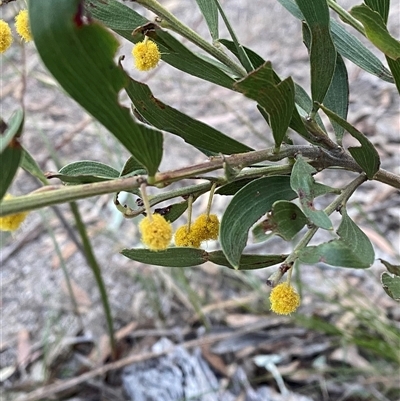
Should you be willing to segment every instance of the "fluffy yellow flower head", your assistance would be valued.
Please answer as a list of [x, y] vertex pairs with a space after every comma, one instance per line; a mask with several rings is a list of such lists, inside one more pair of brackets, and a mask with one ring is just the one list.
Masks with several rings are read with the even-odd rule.
[[0, 20], [0, 53], [3, 53], [11, 46], [13, 39], [11, 30], [9, 26], [4, 20]]
[[156, 251], [165, 250], [169, 245], [172, 238], [172, 231], [171, 224], [166, 221], [164, 217], [157, 213], [154, 213], [151, 217], [147, 216], [142, 219], [139, 224], [139, 228], [141, 232], [142, 236], [142, 242], [149, 247], [149, 249]]
[[291, 285], [286, 282], [279, 284], [271, 291], [269, 299], [271, 304], [271, 310], [277, 314], [286, 315], [290, 314], [298, 308], [300, 304], [300, 296]]
[[[3, 231], [14, 231], [18, 229], [29, 213], [27, 212], [21, 212], [17, 213], [1, 217], [0, 218], [0, 230]], [[6, 194], [3, 199], [10, 199], [14, 197], [10, 194]]]
[[15, 25], [17, 33], [21, 36], [21, 38], [28, 42], [32, 40], [31, 29], [30, 31], [29, 21], [28, 10], [24, 9], [25, 10], [21, 10], [15, 18]]
[[219, 230], [219, 222], [218, 217], [214, 214], [210, 214], [208, 217], [207, 214], [201, 214], [195, 221], [192, 226], [193, 233], [199, 238], [200, 242], [208, 240], [215, 240], [218, 238]]
[[175, 242], [176, 246], [188, 247], [192, 247], [199, 248], [200, 246], [201, 241], [193, 230], [188, 231], [188, 225], [184, 225], [180, 227], [176, 230], [175, 237]]
[[146, 38], [144, 41], [138, 43], [133, 47], [132, 54], [135, 60], [135, 66], [138, 70], [143, 71], [147, 71], [155, 68], [160, 60], [161, 56], [160, 52], [156, 43]]

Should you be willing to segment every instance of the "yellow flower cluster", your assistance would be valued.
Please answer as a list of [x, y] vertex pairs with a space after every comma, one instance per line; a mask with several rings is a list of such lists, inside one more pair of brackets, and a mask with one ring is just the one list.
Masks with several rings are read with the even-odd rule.
[[[29, 19], [28, 10], [24, 9], [25, 10], [21, 10], [15, 18], [15, 29], [22, 39], [28, 42], [32, 40], [32, 36], [29, 24]], [[13, 40], [11, 29], [8, 23], [3, 20], [0, 20], [0, 53], [4, 53], [12, 44]]]
[[9, 26], [4, 20], [0, 20], [0, 53], [3, 53], [11, 46], [13, 39], [10, 27]]
[[141, 232], [142, 236], [142, 242], [149, 247], [149, 249], [156, 251], [165, 250], [171, 242], [172, 236], [172, 228], [170, 223], [166, 221], [164, 217], [157, 213], [156, 213], [151, 216], [147, 216], [142, 219], [139, 224], [139, 228]]
[[217, 216], [213, 214], [208, 215], [206, 214], [202, 214], [197, 218], [191, 226], [189, 231], [187, 225], [182, 226], [176, 231], [175, 236], [175, 244], [178, 246], [199, 248], [202, 241], [215, 240], [218, 238], [219, 228], [219, 221]]
[[279, 284], [271, 291], [270, 296], [270, 302], [272, 311], [278, 314], [284, 315], [288, 315], [295, 311], [299, 307], [300, 303], [300, 296], [290, 284], [286, 282]]
[[152, 69], [156, 67], [161, 58], [161, 54], [156, 43], [146, 37], [145, 40], [136, 44], [132, 50], [132, 54], [135, 60], [135, 66], [138, 70], [143, 71], [147, 71]]
[[[1, 217], [0, 218], [0, 230], [3, 231], [13, 231], [17, 230], [25, 219], [28, 214], [28, 212], [19, 212], [21, 213], [17, 213]], [[13, 196], [9, 194], [6, 194], [3, 199], [7, 200], [13, 198]]]
[[31, 29], [30, 31], [29, 21], [28, 10], [24, 9], [25, 10], [21, 10], [15, 18], [15, 27], [17, 32], [21, 37], [23, 39], [27, 42], [28, 42], [32, 40]]

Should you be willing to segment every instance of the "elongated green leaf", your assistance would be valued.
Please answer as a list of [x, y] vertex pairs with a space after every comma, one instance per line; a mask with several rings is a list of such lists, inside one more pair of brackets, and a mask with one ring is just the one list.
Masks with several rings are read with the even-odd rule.
[[145, 174], [147, 173], [144, 167], [141, 163], [138, 163], [136, 159], [132, 157], [129, 157], [125, 163], [121, 171], [119, 176], [121, 177], [125, 176], [140, 175]]
[[299, 254], [299, 259], [305, 263], [312, 264], [322, 262], [335, 266], [358, 268], [366, 268], [371, 266], [374, 261], [374, 251], [371, 243], [366, 235], [362, 231], [350, 218], [347, 213], [344, 207], [341, 211], [343, 217], [337, 232], [340, 238], [317, 246], [310, 246], [303, 249]]
[[250, 183], [254, 179], [242, 179], [240, 180], [234, 181], [222, 186], [216, 190], [216, 194], [223, 195], [227, 195], [227, 196], [236, 194], [238, 191], [246, 185]]
[[[324, 105], [329, 109], [333, 111], [346, 121], [348, 111], [349, 99], [349, 89], [347, 69], [341, 56], [337, 54], [336, 65], [334, 75], [326, 96], [324, 100]], [[331, 122], [335, 132], [336, 138], [338, 143], [341, 144], [344, 133], [344, 127], [332, 120]]]
[[364, 4], [353, 7], [350, 11], [351, 15], [360, 21], [364, 26], [366, 35], [373, 44], [390, 58], [396, 60], [400, 58], [400, 42], [390, 35], [387, 29], [384, 21], [379, 13], [373, 10]]
[[159, 99], [155, 98], [147, 85], [131, 79], [129, 84], [126, 90], [136, 109], [149, 123], [158, 128], [179, 136], [187, 142], [199, 149], [211, 151], [210, 152], [227, 154], [247, 152], [253, 149], [225, 135], [219, 131], [163, 103]]
[[332, 229], [332, 224], [327, 214], [322, 210], [316, 210], [314, 206], [314, 200], [320, 189], [321, 184], [315, 183], [313, 176], [316, 172], [314, 168], [306, 162], [302, 156], [298, 156], [292, 171], [291, 180], [292, 189], [298, 193], [299, 198], [303, 212], [311, 222], [317, 226], [328, 230]]
[[386, 59], [389, 67], [392, 73], [397, 89], [400, 95], [400, 59], [396, 60], [394, 60], [386, 56]]
[[220, 4], [219, 0], [211, 0], [215, 3], [227, 28], [230, 35], [232, 39], [238, 54], [238, 58], [243, 67], [249, 72], [253, 70], [254, 68], [246, 52], [243, 47], [239, 42], [231, 24], [230, 23], [223, 9]]
[[393, 299], [398, 302], [400, 302], [400, 277], [397, 276], [393, 276], [386, 272], [384, 272], [381, 276], [381, 280], [382, 286], [386, 293]]
[[[351, 61], [362, 69], [388, 82], [394, 83], [393, 78], [388, 70], [376, 56], [369, 50], [353, 35], [349, 33], [343, 28], [341, 24], [334, 20], [331, 20], [331, 32], [334, 43], [338, 52], [344, 57]], [[294, 16], [300, 20], [305, 20], [300, 10], [294, 0], [277, 0]]]
[[219, 36], [218, 23], [218, 9], [215, 3], [211, 0], [196, 0], [197, 3], [205, 19], [209, 29], [211, 36], [213, 40], [217, 40]]
[[14, 112], [10, 119], [7, 123], [7, 127], [4, 133], [0, 133], [0, 155], [14, 138], [20, 136], [23, 128], [24, 122], [24, 114], [22, 109], [18, 109], [18, 110]]
[[296, 0], [299, 7], [311, 32], [310, 60], [311, 72], [311, 89], [312, 99], [322, 103], [328, 89], [331, 83], [335, 68], [336, 58], [336, 49], [333, 43], [330, 32], [330, 24], [329, 9], [326, 0]]
[[115, 169], [105, 164], [95, 161], [84, 160], [76, 162], [70, 163], [59, 170], [59, 173], [48, 175], [48, 178], [57, 178], [64, 182], [78, 184], [98, 182], [115, 179], [119, 177], [120, 173]]
[[390, 0], [364, 0], [364, 3], [373, 10], [378, 12], [382, 18], [385, 24], [387, 24], [390, 7]]
[[360, 142], [361, 147], [352, 147], [348, 149], [351, 154], [362, 169], [366, 174], [369, 179], [372, 179], [376, 173], [379, 169], [380, 164], [380, 160], [379, 155], [373, 144], [369, 141], [367, 137], [362, 133], [345, 120], [333, 112], [322, 105], [320, 106], [329, 118], [329, 119], [334, 121], [343, 127], [346, 131]]
[[208, 258], [207, 252], [201, 249], [186, 247], [179, 247], [175, 248], [169, 248], [163, 251], [152, 251], [148, 249], [122, 249], [121, 254], [133, 260], [143, 263], [160, 266], [171, 267], [187, 267], [200, 265], [206, 262]]
[[[200, 265], [208, 261], [218, 265], [233, 268], [231, 264], [227, 260], [222, 251], [207, 252], [201, 249], [182, 247], [170, 248], [163, 251], [156, 252], [146, 249], [124, 249], [120, 252], [125, 256], [133, 260], [143, 263], [160, 266], [169, 267], [190, 267]], [[242, 255], [240, 261], [239, 270], [251, 270], [263, 268], [283, 262], [288, 255]]]
[[17, 137], [14, 137], [8, 145], [0, 155], [0, 200], [2, 199], [11, 183], [16, 173], [19, 166], [22, 155], [22, 148], [19, 142]]
[[162, 133], [156, 130], [135, 122], [130, 115], [129, 110], [119, 104], [118, 99], [119, 92], [128, 82], [128, 78], [122, 69], [115, 65], [113, 58], [119, 45], [113, 35], [97, 22], [91, 21], [87, 24], [84, 23], [80, 0], [59, 0], [55, 8], [53, 3], [45, 0], [39, 0], [29, 3], [30, 25], [37, 49], [44, 63], [67, 93], [107, 128], [127, 149], [139, 162], [146, 166], [149, 175], [154, 175], [160, 163], [162, 155]]
[[256, 101], [259, 105], [265, 109], [269, 116], [270, 123], [276, 147], [280, 146], [285, 136], [293, 115], [294, 107], [294, 95], [295, 97], [294, 83], [290, 77], [276, 84], [272, 67], [270, 62], [267, 62], [259, 68], [248, 75], [243, 79], [237, 82], [234, 87], [248, 97]]
[[[206, 57], [195, 54], [182, 44], [168, 32], [155, 28], [154, 32], [149, 32], [149, 36], [157, 43], [162, 54], [162, 60], [174, 67], [189, 74], [227, 88], [231, 89], [234, 82], [233, 78], [225, 72], [226, 68], [219, 62], [208, 60], [208, 62]], [[144, 39], [142, 35], [132, 35], [132, 31], [150, 22], [132, 9], [121, 3], [115, 0], [85, 0], [87, 10], [97, 19], [118, 34], [134, 44]]]
[[[257, 255], [243, 254], [242, 256], [241, 254], [238, 270], [252, 270], [259, 269], [275, 265], [284, 261], [288, 255]], [[213, 251], [208, 254], [209, 261], [219, 265], [228, 267], [232, 269], [234, 268], [228, 261], [222, 251]]]
[[223, 251], [230, 264], [235, 268], [239, 268], [241, 255], [243, 250], [246, 245], [249, 230], [253, 224], [272, 208], [274, 202], [282, 199], [287, 200], [294, 199], [296, 196], [295, 192], [290, 188], [290, 178], [286, 176], [275, 176], [273, 177], [265, 177], [254, 180], [237, 192], [226, 209], [221, 221], [220, 234], [220, 240]]
[[45, 185], [47, 185], [48, 181], [46, 177], [42, 171], [37, 163], [30, 154], [24, 147], [21, 161], [20, 166], [26, 171], [35, 177]]
[[[295, 103], [304, 110], [307, 111], [304, 116], [308, 115], [312, 109], [313, 103], [311, 99], [302, 87], [295, 83]], [[294, 107], [292, 116], [289, 127], [304, 137], [308, 139], [307, 131], [302, 121], [298, 110]], [[266, 61], [262, 57], [250, 49], [243, 47], [255, 69], [256, 68], [260, 68]], [[225, 46], [238, 58], [238, 53], [233, 42], [221, 38], [220, 42]], [[257, 106], [260, 112], [269, 124], [269, 118], [264, 109]], [[274, 71], [273, 73], [275, 84], [279, 84], [281, 81], [280, 77]], [[316, 120], [323, 130], [326, 131], [318, 114], [316, 116]]]
[[[241, 46], [242, 48], [246, 53], [251, 63], [255, 69], [261, 67], [261, 65], [265, 63], [265, 60], [260, 56], [252, 50], [244, 46]], [[235, 46], [234, 42], [226, 39], [219, 39], [219, 42], [222, 44], [238, 58], [239, 58], [239, 53], [236, 46]]]
[[385, 266], [388, 271], [389, 272], [397, 276], [400, 276], [400, 265], [394, 265], [387, 261], [382, 259], [379, 259], [384, 266]]

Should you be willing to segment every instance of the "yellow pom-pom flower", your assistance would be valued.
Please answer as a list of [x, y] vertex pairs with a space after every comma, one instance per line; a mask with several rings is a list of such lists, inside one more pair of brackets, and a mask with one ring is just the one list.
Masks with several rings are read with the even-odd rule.
[[0, 20], [0, 53], [4, 53], [11, 45], [13, 40], [11, 29], [9, 25], [4, 20]]
[[192, 230], [196, 235], [198, 239], [199, 237], [200, 242], [208, 240], [214, 240], [218, 239], [219, 229], [219, 221], [218, 217], [214, 214], [206, 215], [208, 214], [201, 214], [195, 221], [192, 226]]
[[199, 248], [201, 242], [197, 235], [195, 231], [194, 232], [191, 228], [190, 232], [187, 225], [182, 225], [184, 226], [179, 227], [175, 233], [175, 245], [181, 247], [190, 247]]
[[30, 31], [29, 21], [28, 10], [24, 9], [25, 10], [21, 10], [15, 18], [15, 27], [17, 32], [21, 37], [23, 39], [27, 42], [28, 42], [32, 40], [31, 29]]
[[[0, 230], [3, 231], [14, 231], [18, 229], [29, 213], [27, 212], [21, 212], [13, 214], [12, 214], [5, 216], [0, 217]], [[3, 199], [5, 200], [14, 198], [11, 194], [6, 194]]]
[[281, 315], [288, 315], [295, 311], [299, 307], [300, 303], [300, 296], [290, 284], [286, 282], [279, 284], [271, 291], [269, 299], [270, 299], [271, 309], [274, 312]]
[[171, 224], [166, 221], [164, 217], [157, 213], [156, 213], [151, 216], [147, 216], [143, 218], [139, 224], [139, 228], [141, 232], [142, 236], [142, 242], [146, 245], [152, 250], [157, 251], [166, 249], [170, 243], [172, 238], [172, 231]]
[[138, 43], [133, 47], [132, 54], [135, 60], [135, 66], [138, 70], [143, 71], [147, 71], [152, 69], [156, 67], [161, 58], [161, 54], [156, 43], [147, 38], [143, 41]]

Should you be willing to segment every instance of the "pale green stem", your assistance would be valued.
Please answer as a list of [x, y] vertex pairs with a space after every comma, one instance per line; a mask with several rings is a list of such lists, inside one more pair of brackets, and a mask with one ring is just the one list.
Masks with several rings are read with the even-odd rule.
[[327, 0], [327, 2], [330, 8], [334, 10], [344, 21], [350, 25], [364, 36], [366, 36], [365, 30], [363, 25], [347, 11], [342, 7], [334, 0]]
[[165, 8], [156, 0], [136, 0], [136, 2], [153, 12], [168, 23], [168, 28], [173, 30], [213, 56], [227, 66], [241, 78], [247, 74], [245, 70], [241, 66], [236, 63], [222, 51], [215, 47], [186, 25], [184, 24]]
[[208, 202], [206, 211], [207, 219], [210, 213], [213, 199], [215, 189], [217, 184], [215, 183], [214, 182], [210, 190]]
[[190, 232], [191, 225], [192, 219], [192, 215], [193, 207], [192, 209], [193, 203], [193, 195], [190, 195], [188, 199], [188, 219], [187, 232]]
[[152, 214], [149, 200], [147, 194], [147, 189], [146, 191], [147, 185], [146, 183], [142, 183], [140, 187], [141, 195], [144, 206], [147, 216], [149, 219], [149, 221], [152, 221]]

